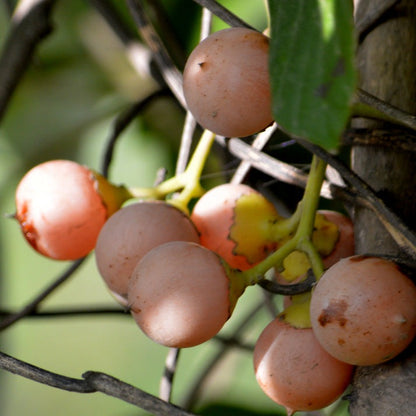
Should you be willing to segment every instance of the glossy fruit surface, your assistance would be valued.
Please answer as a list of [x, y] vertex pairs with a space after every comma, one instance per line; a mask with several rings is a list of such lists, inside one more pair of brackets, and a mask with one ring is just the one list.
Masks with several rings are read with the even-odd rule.
[[228, 137], [243, 137], [259, 132], [272, 123], [273, 119], [271, 113], [271, 99], [268, 66], [269, 38], [260, 33], [246, 28], [230, 28], [213, 33], [199, 44], [190, 55], [184, 69], [184, 81], [183, 85], [185, 98], [189, 109], [201, 126], [217, 134]]
[[200, 234], [200, 240], [201, 244], [220, 255], [230, 266], [241, 270], [245, 270], [262, 260], [275, 249], [276, 243], [270, 239], [270, 224], [280, 218], [274, 206], [261, 194], [249, 186], [242, 184], [233, 184], [227, 183], [211, 189], [200, 198], [194, 207], [191, 217]]
[[146, 335], [156, 342], [169, 347], [189, 347], [197, 345], [213, 337], [222, 327], [229, 317], [231, 309], [229, 294], [230, 281], [219, 257], [211, 251], [197, 244], [189, 242], [169, 242], [155, 248], [145, 255], [133, 271], [128, 290], [128, 301], [134, 319]]
[[53, 259], [64, 260], [74, 260], [85, 256], [94, 248], [98, 234], [107, 219], [107, 209], [97, 191], [97, 185], [93, 173], [86, 167], [72, 161], [64, 160], [52, 160], [36, 166], [26, 173], [20, 182], [16, 190], [16, 217], [20, 224], [24, 235], [28, 242], [40, 253]]
[[111, 216], [101, 231], [98, 238], [95, 251], [96, 264], [100, 273], [110, 290], [124, 297], [127, 293], [128, 282], [134, 268], [140, 259], [149, 251], [160, 244], [170, 241], [188, 241], [199, 242], [199, 237], [196, 229], [188, 217], [180, 210], [164, 202], [154, 201], [150, 202], [140, 202], [131, 204], [124, 207]]
[[313, 291], [310, 309], [311, 323], [316, 336], [323, 347], [332, 355], [340, 360], [356, 365], [372, 365], [384, 362], [394, 357], [406, 348], [416, 334], [416, 287], [409, 278], [402, 273], [396, 264], [390, 261], [375, 257], [354, 256], [341, 260], [326, 271], [321, 278]]
[[320, 409], [335, 401], [344, 391], [350, 382], [353, 370], [353, 366], [337, 360], [328, 354], [321, 346], [317, 340], [311, 328], [297, 329], [277, 317], [262, 332], [256, 343], [253, 358], [256, 378], [261, 388], [272, 400], [286, 408], [289, 415], [299, 410], [308, 411]]

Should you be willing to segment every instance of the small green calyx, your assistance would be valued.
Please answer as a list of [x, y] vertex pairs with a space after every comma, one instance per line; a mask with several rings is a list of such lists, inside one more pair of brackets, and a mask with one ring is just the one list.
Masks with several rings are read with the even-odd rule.
[[234, 220], [230, 230], [229, 236], [232, 241], [238, 242], [233, 250], [234, 254], [246, 257], [249, 263], [255, 264], [262, 260], [269, 254], [275, 250], [277, 245], [271, 238], [270, 233], [270, 225], [278, 221], [280, 217], [272, 203], [268, 201], [260, 194], [252, 193], [254, 194], [243, 195], [236, 201], [236, 205], [234, 209]]
[[315, 218], [314, 229], [312, 235], [312, 242], [315, 247], [319, 253], [323, 256], [328, 256], [333, 250], [339, 238], [339, 229], [337, 225], [327, 220], [324, 215], [318, 213]]
[[125, 202], [133, 197], [132, 193], [123, 185], [114, 185], [103, 176], [97, 172], [93, 171], [93, 175], [96, 182], [97, 192], [100, 196], [103, 202], [107, 209], [107, 216], [109, 217], [121, 208], [121, 207]]
[[279, 319], [287, 323], [296, 328], [311, 328], [310, 314], [309, 310], [310, 306], [310, 302], [311, 296], [310, 292], [300, 295], [296, 295], [291, 298], [292, 303], [288, 306], [278, 315]]
[[309, 259], [306, 253], [298, 250], [295, 250], [288, 255], [283, 261], [283, 266], [284, 270], [280, 274], [287, 282], [292, 282], [301, 276], [306, 274], [311, 267]]
[[237, 269], [230, 267], [226, 261], [222, 259], [220, 259], [223, 266], [226, 272], [229, 282], [229, 312], [230, 317], [236, 305], [238, 300], [244, 292], [247, 287], [255, 284], [256, 282], [248, 279], [245, 273]]

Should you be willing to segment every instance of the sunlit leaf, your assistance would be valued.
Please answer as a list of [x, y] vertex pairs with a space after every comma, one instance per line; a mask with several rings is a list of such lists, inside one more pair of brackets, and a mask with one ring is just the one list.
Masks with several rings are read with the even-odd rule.
[[273, 100], [273, 114], [278, 124], [290, 134], [304, 138], [329, 150], [337, 147], [340, 136], [345, 127], [350, 115], [350, 104], [356, 85], [356, 72], [354, 63], [355, 49], [355, 41], [353, 29], [353, 9], [351, 0], [269, 0], [271, 27], [270, 69]]

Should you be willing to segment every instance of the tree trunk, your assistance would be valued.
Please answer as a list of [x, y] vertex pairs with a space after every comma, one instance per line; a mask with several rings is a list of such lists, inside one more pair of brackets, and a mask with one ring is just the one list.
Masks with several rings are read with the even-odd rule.
[[[360, 87], [375, 96], [405, 111], [416, 114], [416, 3], [412, 0], [403, 0], [396, 3], [362, 38], [357, 51], [357, 63], [360, 74]], [[352, 125], [355, 132], [351, 156], [352, 169], [365, 180], [405, 222], [410, 229], [416, 230], [416, 144], [414, 133], [389, 124], [363, 119], [355, 119]], [[352, 416], [416, 415], [414, 400], [416, 396], [416, 346], [414, 342], [406, 352], [396, 359], [383, 365], [358, 368], [353, 382], [350, 400], [350, 411]], [[398, 247], [382, 225], [370, 210], [358, 207], [354, 210], [354, 221], [356, 232], [356, 250], [358, 254], [369, 253], [383, 255], [403, 256]], [[357, 21], [363, 19], [386, 1], [382, 0], [355, 0], [355, 17]]]

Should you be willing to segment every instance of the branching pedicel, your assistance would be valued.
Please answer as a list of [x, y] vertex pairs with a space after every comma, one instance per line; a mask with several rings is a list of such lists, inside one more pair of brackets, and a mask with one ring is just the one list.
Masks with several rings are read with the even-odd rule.
[[[338, 299], [332, 300], [332, 309], [321, 301], [320, 289], [330, 277], [321, 278], [329, 264], [324, 263], [320, 244], [314, 238], [314, 232], [322, 230], [317, 213], [320, 196], [364, 204], [376, 212], [394, 237], [411, 256], [415, 257], [416, 237], [385, 205], [382, 200], [334, 156], [300, 138], [293, 138], [313, 154], [311, 167], [308, 173], [280, 161], [237, 138], [225, 140], [215, 134], [242, 136], [255, 134], [273, 121], [268, 117], [253, 130], [217, 130], [205, 130], [188, 163], [183, 162], [175, 175], [150, 188], [119, 187], [107, 179], [115, 145], [121, 134], [137, 114], [154, 99], [171, 93], [162, 88], [133, 106], [118, 118], [108, 142], [102, 167], [102, 175], [96, 174], [93, 191], [105, 218], [100, 225], [102, 240], [69, 258], [80, 258], [49, 287], [17, 313], [6, 315], [0, 323], [2, 329], [27, 316], [42, 316], [37, 310], [38, 306], [83, 263], [83, 257], [95, 247], [98, 266], [110, 289], [118, 294], [123, 306], [130, 310], [144, 331], [157, 342], [177, 348], [193, 346], [212, 338], [223, 344], [225, 349], [231, 346], [248, 347], [238, 341], [237, 333], [229, 338], [217, 334], [233, 312], [235, 304], [247, 287], [258, 284], [270, 292], [291, 295], [285, 308], [270, 325], [256, 347], [254, 362], [260, 384], [276, 402], [286, 407], [289, 415], [299, 409], [317, 409], [336, 400], [349, 383], [353, 365], [366, 365], [370, 362], [336, 356], [338, 360], [329, 357], [322, 348], [331, 350], [332, 340], [325, 342], [323, 334], [334, 320], [338, 323], [348, 315], [340, 315]], [[243, 161], [241, 165], [254, 167], [281, 181], [305, 188], [304, 196], [291, 216], [284, 218], [275, 211], [272, 204], [255, 191], [235, 197], [231, 203], [227, 217], [229, 228], [222, 229], [220, 238], [232, 243], [227, 255], [217, 251], [205, 240], [192, 202], [202, 202], [205, 191], [200, 182], [205, 164], [215, 139]], [[270, 345], [286, 331], [311, 337], [316, 346], [307, 353], [319, 351], [311, 359], [313, 369], [323, 368], [324, 379], [328, 381], [330, 372], [328, 362], [335, 363], [336, 373], [343, 376], [317, 390], [325, 390], [327, 397], [320, 397], [312, 390], [313, 403], [304, 390], [316, 383], [316, 377], [302, 387], [294, 381], [296, 397], [289, 400], [279, 390], [270, 391], [263, 374], [281, 370], [288, 356], [280, 355], [282, 364], [272, 369], [263, 360], [264, 349], [270, 353], [277, 353]], [[154, 414], [179, 416], [192, 415], [186, 411], [106, 374], [88, 371], [81, 379], [73, 379], [41, 369], [1, 353], [0, 366], [8, 371], [57, 388], [84, 393], [100, 391], [130, 403]], [[140, 255], [128, 253], [130, 262], [123, 276], [118, 272], [108, 277], [107, 273], [118, 261], [117, 254], [103, 266], [109, 251], [108, 244], [120, 229], [118, 225], [105, 236], [106, 230], [118, 217], [135, 208], [149, 209], [155, 216], [160, 206], [165, 213], [161, 217], [172, 214], [171, 223], [182, 221], [190, 226], [182, 237], [176, 231], [151, 244]], [[147, 16], [141, 2], [128, 0], [130, 11], [155, 58], [162, 76], [181, 106], [188, 106], [182, 94], [182, 78]], [[369, 96], [359, 90], [358, 96], [366, 105], [365, 112], [369, 114], [368, 104], [378, 109], [370, 115], [385, 114], [392, 121], [414, 129], [414, 116], [405, 114], [377, 101], [369, 101]], [[246, 23], [214, 1], [199, 2], [231, 25], [249, 27]], [[413, 325], [415, 317], [406, 310], [401, 310], [393, 316], [394, 324], [404, 331]], [[254, 228], [263, 251], [261, 256], [254, 257], [247, 249], [246, 239]], [[346, 182], [346, 186], [335, 185], [324, 179], [327, 163], [336, 168]], [[317, 233], [329, 244], [328, 255], [333, 249], [341, 230], [335, 223], [336, 233]], [[299, 253], [306, 258], [306, 270], [292, 266], [291, 255], [296, 259]], [[259, 211], [259, 205], [268, 213], [247, 227], [251, 213]], [[414, 305], [414, 285], [406, 279], [408, 304]], [[250, 29], [227, 31], [241, 36], [248, 33], [260, 38], [265, 37]], [[143, 236], [155, 235], [148, 215], [141, 213], [148, 221]], [[385, 351], [381, 360], [389, 359], [406, 347], [405, 343], [396, 351]], [[126, 45], [126, 32], [113, 22], [117, 36], [122, 37]], [[101, 313], [123, 312], [122, 308], [82, 312]], [[264, 278], [269, 271], [281, 272], [279, 279]], [[316, 292], [320, 295], [315, 297], [311, 291], [314, 279], [319, 281]], [[233, 258], [244, 255], [247, 262], [233, 264]], [[195, 261], [202, 271], [193, 277]], [[414, 336], [414, 330], [405, 332], [409, 342]], [[28, 17], [37, 15], [34, 7], [28, 10]], [[128, 219], [124, 234], [133, 230]], [[35, 43], [40, 39], [27, 39], [27, 47]], [[208, 280], [213, 276], [218, 279], [218, 287]], [[176, 321], [162, 328], [168, 317]], [[57, 316], [80, 311], [56, 312]], [[153, 281], [150, 285], [146, 280], [153, 272]], [[8, 97], [0, 95], [0, 101], [7, 103]], [[19, 214], [21, 222], [27, 224], [27, 218]], [[188, 214], [193, 216], [196, 228], [191, 224]], [[193, 392], [188, 399], [188, 405], [194, 401]], [[340, 264], [357, 261], [351, 257]], [[94, 1], [95, 5], [100, 8], [101, 1]], [[127, 201], [135, 204], [121, 207]], [[95, 242], [98, 231], [91, 237]], [[295, 351], [299, 344], [295, 344], [291, 352]], [[5, 52], [0, 63], [8, 56]], [[27, 216], [27, 203], [23, 211]], [[68, 257], [54, 254], [56, 258]], [[42, 247], [43, 254], [50, 254]], [[333, 267], [341, 267], [338, 261]], [[309, 307], [312, 301], [311, 317]]]

